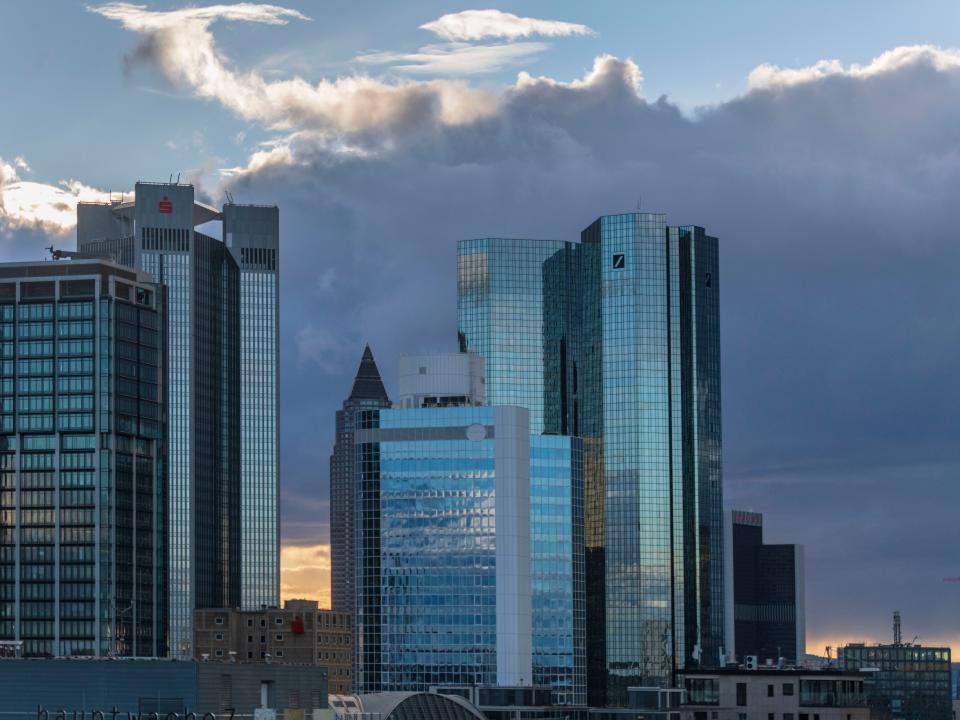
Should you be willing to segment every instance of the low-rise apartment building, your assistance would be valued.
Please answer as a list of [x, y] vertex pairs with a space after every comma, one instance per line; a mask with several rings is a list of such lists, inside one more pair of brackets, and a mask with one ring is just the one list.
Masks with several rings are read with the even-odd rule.
[[685, 691], [686, 697], [681, 709], [682, 720], [869, 720], [870, 715], [864, 687], [863, 673], [831, 669], [813, 670], [799, 668], [779, 669], [775, 668], [750, 670], [740, 667], [709, 671], [687, 671], [680, 676], [680, 683]]
[[352, 691], [352, 619], [349, 614], [319, 608], [317, 601], [291, 600], [286, 602], [284, 608], [264, 608], [253, 611], [226, 609], [203, 609], [195, 611], [194, 644], [196, 659], [205, 661], [270, 662], [286, 664], [311, 664], [327, 668], [330, 692], [342, 694]]

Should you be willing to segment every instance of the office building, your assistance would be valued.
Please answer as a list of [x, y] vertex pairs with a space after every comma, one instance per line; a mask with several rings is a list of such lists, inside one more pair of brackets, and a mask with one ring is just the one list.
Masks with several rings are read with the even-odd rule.
[[355, 500], [356, 466], [356, 454], [354, 439], [358, 414], [363, 411], [390, 407], [390, 403], [370, 347], [365, 346], [350, 394], [336, 414], [336, 438], [329, 465], [330, 501], [331, 580], [332, 609], [355, 616], [356, 588]]
[[291, 600], [286, 602], [283, 608], [266, 608], [256, 611], [224, 609], [202, 609], [195, 612], [194, 643], [195, 659], [213, 662], [268, 662], [280, 664], [316, 665], [325, 668], [331, 693], [350, 693], [352, 688], [352, 617], [346, 614], [319, 608], [317, 601]]
[[166, 653], [166, 557], [163, 543], [166, 507], [164, 398], [166, 393], [163, 289], [147, 274], [103, 260], [0, 264], [0, 641], [21, 656], [154, 656]]
[[585, 705], [584, 604], [582, 537], [582, 461], [580, 440], [571, 437], [530, 435], [528, 411], [519, 407], [477, 405], [481, 363], [466, 353], [402, 358], [398, 408], [361, 411], [354, 438], [357, 456], [357, 603], [358, 684], [361, 692], [425, 690], [439, 685], [549, 687], [556, 705]]
[[734, 668], [683, 672], [677, 682], [685, 689], [686, 699], [680, 709], [681, 720], [870, 720], [871, 716], [867, 703], [865, 678], [863, 673], [833, 669], [818, 670], [804, 669], [778, 669], [774, 668], [753, 670]]
[[240, 205], [229, 203], [222, 210], [224, 240], [239, 268], [240, 356], [240, 579], [241, 607], [247, 609], [278, 605], [280, 600], [279, 461], [279, 341], [279, 209], [275, 206]]
[[[77, 251], [87, 257], [110, 257], [123, 264], [148, 271], [167, 288], [168, 313], [166, 331], [169, 354], [168, 530], [170, 649], [175, 656], [190, 657], [194, 608], [279, 604], [279, 559], [277, 431], [277, 208], [227, 205], [222, 212], [195, 200], [192, 185], [137, 182], [134, 202], [78, 204]], [[218, 222], [223, 224], [225, 243], [197, 229]]]
[[860, 670], [867, 674], [867, 697], [873, 720], [950, 720], [952, 713], [951, 686], [951, 649], [947, 647], [929, 647], [902, 642], [900, 616], [897, 611], [894, 621], [894, 643], [881, 645], [849, 644], [838, 650], [838, 665], [848, 670]]
[[798, 664], [805, 659], [804, 549], [802, 545], [782, 544], [763, 544], [763, 516], [758, 513], [734, 510], [725, 513], [725, 595], [726, 653], [730, 659], [754, 656], [762, 664], [771, 658], [775, 663]]
[[[489, 358], [508, 358], [487, 367], [487, 399], [493, 405], [518, 399], [542, 415], [544, 432], [582, 437], [584, 459], [588, 682], [591, 706], [626, 706], [628, 687], [669, 686], [677, 669], [718, 665], [723, 644], [723, 565], [718, 242], [698, 226], [668, 226], [664, 215], [637, 212], [600, 218], [581, 233], [580, 243], [528, 240], [462, 241], [459, 248], [459, 335], [461, 347]], [[513, 361], [513, 345], [536, 347], [543, 347], [542, 366], [533, 353]], [[529, 387], [543, 388], [543, 398], [530, 397]], [[526, 259], [514, 265], [498, 257]], [[513, 366], [524, 368], [524, 377], [515, 376]], [[540, 282], [535, 267], [542, 256]], [[542, 299], [528, 301], [540, 288]], [[513, 294], [525, 300], [512, 305]]]

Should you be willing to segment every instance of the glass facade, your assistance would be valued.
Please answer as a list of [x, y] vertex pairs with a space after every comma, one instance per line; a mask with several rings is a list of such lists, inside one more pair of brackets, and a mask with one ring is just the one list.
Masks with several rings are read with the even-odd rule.
[[225, 240], [240, 268], [240, 320], [241, 534], [241, 608], [251, 609], [280, 605], [279, 551], [280, 539], [279, 516], [279, 413], [278, 396], [279, 366], [279, 213], [276, 207], [227, 204], [223, 210]]
[[331, 523], [330, 527], [332, 571], [331, 575], [332, 609], [354, 615], [356, 610], [356, 550], [355, 537], [356, 455], [354, 437], [359, 414], [364, 411], [389, 408], [391, 404], [389, 400], [371, 350], [368, 345], [364, 350], [350, 394], [336, 414], [336, 440], [330, 459], [330, 501]]
[[951, 649], [944, 647], [927, 647], [902, 643], [898, 644], [871, 646], [855, 644], [840, 649], [838, 655], [839, 666], [848, 670], [867, 670], [867, 678], [864, 687], [871, 710], [871, 716], [893, 720], [948, 720], [952, 714], [951, 685]]
[[[263, 414], [253, 434], [258, 438], [248, 452], [257, 469], [244, 472], [242, 462], [241, 401], [265, 407], [275, 386], [241, 393], [243, 367], [250, 367], [253, 346], [263, 351], [266, 375], [276, 366], [276, 354], [269, 349], [270, 329], [256, 324], [267, 323], [274, 306], [269, 297], [248, 304], [243, 314], [241, 293], [243, 253], [193, 228], [204, 223], [225, 219], [217, 210], [196, 202], [192, 185], [137, 182], [135, 203], [85, 204], [78, 205], [78, 251], [90, 256], [107, 253], [148, 272], [168, 289], [168, 314], [163, 333], [170, 348], [168, 474], [169, 652], [182, 657], [192, 656], [193, 609], [241, 605], [243, 480], [252, 478], [247, 487], [275, 485], [276, 460], [271, 465], [269, 444], [277, 440], [268, 427], [277, 414]], [[259, 505], [254, 492], [251, 537], [259, 537], [263, 544], [257, 554], [262, 569], [276, 556], [276, 542], [268, 542], [277, 527], [276, 502]], [[257, 327], [247, 332], [248, 344], [242, 344], [241, 315]], [[246, 289], [276, 290], [247, 282]], [[273, 577], [279, 571], [264, 570], [260, 577]]]
[[[555, 703], [584, 705], [586, 693], [583, 641], [584, 615], [582, 537], [582, 459], [579, 439], [555, 436], [529, 436], [528, 414], [518, 409], [485, 406], [371, 411], [360, 412], [355, 441], [357, 464], [357, 623], [360, 692], [423, 690], [435, 685], [545, 684], [552, 687]], [[511, 510], [529, 505], [529, 515], [520, 519], [520, 533], [530, 541], [514, 560], [505, 555]], [[516, 447], [530, 447], [518, 473], [507, 469], [505, 455], [520, 432], [526, 440]], [[516, 636], [504, 634], [515, 608], [532, 615], [525, 638], [522, 621]], [[526, 583], [532, 588], [526, 612], [503, 597]], [[505, 410], [523, 414], [523, 422], [513, 424], [503, 419]], [[513, 656], [527, 659], [511, 667]], [[513, 684], [507, 672], [519, 672]], [[526, 498], [512, 497], [512, 493], [528, 493]]]
[[458, 248], [458, 325], [460, 352], [474, 352], [483, 357], [486, 365], [486, 400], [488, 404], [525, 407], [530, 413], [530, 427], [533, 434], [543, 433], [543, 375], [544, 353], [543, 330], [543, 262], [566, 245], [560, 240], [519, 240], [490, 238], [460, 241]]
[[[661, 214], [630, 213], [600, 218], [581, 234], [581, 243], [564, 243], [541, 264], [543, 300], [515, 307], [513, 312], [541, 312], [540, 317], [526, 317], [526, 326], [541, 324], [542, 364], [529, 363], [528, 372], [540, 374], [544, 431], [583, 438], [587, 604], [587, 663], [591, 706], [625, 705], [628, 687], [671, 684], [674, 671], [692, 664], [717, 665], [723, 630], [723, 563], [719, 335], [719, 283], [717, 241], [695, 226], [669, 227]], [[486, 357], [488, 388], [514, 381], [510, 364], [489, 363], [489, 357], [509, 356], [514, 334], [509, 314], [475, 314], [477, 322], [460, 322], [461, 343]], [[476, 303], [469, 297], [477, 288], [509, 287], [517, 276], [490, 261], [469, 273], [474, 281], [463, 283], [465, 261], [477, 240], [460, 243], [460, 318]], [[503, 241], [539, 250], [540, 241]]]
[[166, 652], [166, 562], [164, 538], [166, 508], [164, 394], [166, 352], [162, 330], [164, 301], [162, 291], [145, 276], [104, 261], [0, 265], [0, 640], [22, 640], [24, 655], [32, 657], [85, 655], [156, 656]]

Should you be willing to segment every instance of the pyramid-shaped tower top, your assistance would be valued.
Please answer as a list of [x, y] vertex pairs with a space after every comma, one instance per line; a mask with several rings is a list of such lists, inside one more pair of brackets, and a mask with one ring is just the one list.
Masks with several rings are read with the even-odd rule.
[[377, 400], [388, 402], [388, 397], [370, 347], [366, 345], [362, 356], [350, 395], [347, 400]]

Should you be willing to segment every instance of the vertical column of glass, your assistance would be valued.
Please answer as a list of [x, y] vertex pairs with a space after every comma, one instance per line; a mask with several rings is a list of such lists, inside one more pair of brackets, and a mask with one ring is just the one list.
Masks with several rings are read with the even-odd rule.
[[14, 304], [1, 304], [0, 309], [0, 640], [16, 640], [17, 600], [17, 530], [18, 498], [16, 464], [16, 437], [13, 433], [14, 427], [15, 382], [14, 373]]
[[57, 427], [59, 431], [58, 504], [60, 541], [59, 558], [59, 656], [96, 654], [96, 615], [94, 598], [96, 575], [95, 539], [96, 517], [95, 476], [96, 456], [94, 373], [93, 363], [95, 335], [94, 301], [60, 302], [57, 307], [57, 331], [58, 369], [56, 385]]
[[553, 703], [560, 705], [586, 705], [584, 625], [584, 573], [582, 543], [583, 501], [582, 452], [579, 438], [544, 436], [531, 436], [531, 565], [533, 593], [533, 672], [535, 685], [552, 687]]
[[602, 253], [600, 264], [603, 287], [603, 377], [606, 531], [607, 649], [610, 703], [624, 705], [628, 686], [670, 683], [673, 669], [673, 619], [671, 609], [671, 506], [669, 426], [669, 351], [667, 333], [667, 266], [664, 216], [636, 213], [602, 218]]
[[277, 354], [278, 348], [277, 308], [278, 298], [276, 271], [243, 267], [240, 278], [241, 346], [240, 372], [241, 432], [241, 479], [242, 607], [257, 608], [263, 604], [274, 605], [279, 603], [278, 511], [277, 504], [278, 482]]
[[20, 459], [20, 630], [26, 656], [52, 656], [55, 652], [55, 577], [57, 544], [55, 510], [55, 446], [53, 403], [54, 369], [53, 302], [35, 302], [18, 305], [17, 331], [18, 383], [22, 391], [17, 398], [18, 423], [22, 444]]
[[99, 608], [99, 655], [112, 655], [116, 653], [116, 635], [115, 620], [116, 606], [114, 560], [114, 519], [115, 515], [113, 450], [115, 446], [113, 439], [112, 370], [113, 355], [112, 342], [112, 305], [109, 299], [103, 298], [98, 301], [98, 366], [99, 418], [98, 425], [100, 436], [97, 486], [98, 522], [96, 533], [99, 594], [97, 601]]
[[156, 281], [166, 286], [167, 298], [168, 383], [167, 387], [168, 409], [168, 542], [168, 599], [170, 653], [179, 656], [189, 656], [192, 645], [192, 616], [194, 604], [193, 553], [193, 523], [192, 510], [194, 499], [192, 471], [192, 421], [191, 398], [192, 366], [192, 336], [191, 269], [189, 253], [145, 253], [141, 255], [143, 269], [151, 273]]

